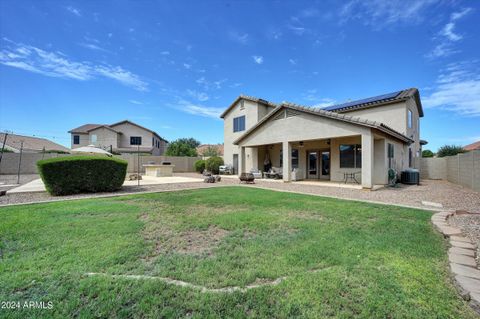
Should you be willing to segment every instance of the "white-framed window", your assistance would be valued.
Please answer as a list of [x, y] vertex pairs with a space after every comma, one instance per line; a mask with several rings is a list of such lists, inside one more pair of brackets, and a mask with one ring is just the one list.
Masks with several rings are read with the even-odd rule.
[[96, 134], [92, 134], [91, 137], [91, 144], [94, 144], [94, 146], [97, 142], [97, 136]]
[[409, 108], [408, 113], [408, 128], [412, 128], [413, 122], [413, 114], [411, 110]]

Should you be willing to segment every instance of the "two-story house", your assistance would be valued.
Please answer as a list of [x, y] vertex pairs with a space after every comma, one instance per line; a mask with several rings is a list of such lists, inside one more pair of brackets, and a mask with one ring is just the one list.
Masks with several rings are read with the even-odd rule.
[[71, 135], [71, 149], [83, 146], [92, 145], [110, 151], [118, 153], [129, 153], [139, 151], [143, 153], [149, 153], [153, 155], [163, 155], [166, 150], [169, 142], [155, 132], [128, 120], [124, 120], [113, 124], [86, 124], [69, 131]]
[[264, 171], [274, 167], [281, 171], [284, 181], [290, 181], [295, 170], [295, 179], [306, 179], [340, 181], [353, 177], [365, 188], [371, 188], [377, 184], [387, 184], [389, 167], [399, 172], [414, 165], [414, 159], [421, 156], [420, 118], [424, 116], [418, 89], [413, 88], [324, 108], [312, 108], [286, 102], [278, 104], [247, 96], [239, 96], [221, 115], [224, 121], [224, 163], [233, 165], [236, 174], [253, 170]]

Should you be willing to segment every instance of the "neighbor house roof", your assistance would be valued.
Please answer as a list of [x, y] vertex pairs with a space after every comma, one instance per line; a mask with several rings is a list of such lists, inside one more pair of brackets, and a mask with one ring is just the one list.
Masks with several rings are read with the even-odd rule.
[[464, 146], [463, 148], [468, 151], [476, 150], [480, 150], [480, 141], [477, 141], [477, 142]]
[[68, 131], [68, 133], [76, 134], [87, 134], [91, 131], [99, 128], [102, 127], [106, 128], [120, 134], [122, 134], [121, 132], [113, 128], [116, 126], [126, 123], [136, 126], [150, 132], [155, 135], [160, 139], [168, 143], [168, 141], [160, 136], [158, 133], [140, 125], [128, 120], [124, 120], [113, 124], [86, 124]]
[[86, 124], [68, 131], [68, 133], [83, 133], [85, 134], [92, 130], [102, 126], [104, 126], [107, 124]]
[[130, 124], [138, 127], [148, 131], [155, 135], [160, 139], [168, 143], [168, 141], [160, 136], [159, 134], [154, 131], [140, 125], [129, 120], [125, 120], [109, 125], [111, 127], [117, 126], [125, 123], [129, 123]]
[[353, 101], [348, 102], [323, 108], [324, 110], [329, 111], [340, 113], [355, 111], [361, 109], [376, 107], [399, 102], [414, 98], [418, 109], [419, 116], [422, 117], [424, 116], [423, 109], [421, 103], [418, 89], [414, 88], [407, 89], [390, 93], [372, 97], [359, 100]]
[[230, 112], [231, 108], [232, 110], [236, 104], [241, 100], [246, 100], [258, 103], [260, 103], [267, 106], [273, 107], [277, 107], [279, 105], [278, 104], [259, 98], [254, 97], [245, 95], [241, 94], [243, 95], [238, 96], [234, 101], [220, 116], [220, 118], [224, 118], [227, 113]]
[[282, 109], [290, 109], [331, 119], [366, 127], [374, 128], [398, 139], [407, 143], [412, 143], [413, 140], [399, 132], [382, 123], [361, 118], [337, 113], [319, 108], [314, 108], [308, 107], [286, 102], [284, 102], [273, 111], [248, 130], [240, 137], [233, 142], [237, 144], [253, 132], [275, 114]]
[[[44, 138], [35, 137], [12, 134], [8, 134], [5, 144], [5, 148], [9, 149], [17, 153], [20, 149], [23, 141], [23, 151], [28, 152], [40, 152], [44, 150], [47, 151], [58, 151], [69, 152], [70, 149]], [[5, 138], [5, 133], [0, 133], [0, 150], [3, 145]]]

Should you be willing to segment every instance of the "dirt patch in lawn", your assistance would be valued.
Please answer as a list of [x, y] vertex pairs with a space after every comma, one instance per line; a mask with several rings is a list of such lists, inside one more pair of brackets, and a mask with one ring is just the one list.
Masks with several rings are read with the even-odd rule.
[[153, 249], [146, 258], [147, 261], [155, 258], [160, 255], [172, 253], [196, 255], [212, 255], [214, 250], [218, 246], [222, 239], [228, 235], [229, 231], [223, 229], [213, 225], [210, 226], [206, 229], [192, 229], [181, 231], [176, 230], [165, 223], [151, 220], [147, 213], [140, 215], [140, 219], [146, 223], [145, 227], [142, 234], [146, 241], [153, 244]]

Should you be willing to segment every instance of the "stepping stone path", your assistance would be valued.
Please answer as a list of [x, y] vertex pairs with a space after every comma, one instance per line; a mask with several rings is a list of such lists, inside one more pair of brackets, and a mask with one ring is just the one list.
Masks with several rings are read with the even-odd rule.
[[446, 220], [456, 212], [441, 212], [433, 215], [431, 220], [436, 229], [448, 239], [451, 246], [448, 254], [451, 272], [453, 272], [454, 282], [459, 292], [464, 299], [470, 302], [471, 307], [480, 314], [480, 270], [478, 269], [475, 257], [476, 252], [474, 243], [468, 238], [463, 235], [461, 229], [449, 226]]

